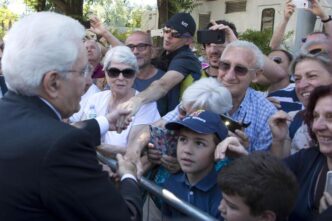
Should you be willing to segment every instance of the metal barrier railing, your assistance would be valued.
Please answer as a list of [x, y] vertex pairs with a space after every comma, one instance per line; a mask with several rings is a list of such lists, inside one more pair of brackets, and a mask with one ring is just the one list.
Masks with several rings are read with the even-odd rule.
[[[150, 193], [151, 193], [162, 199], [168, 204], [185, 214], [196, 220], [203, 221], [217, 221], [217, 219], [204, 212], [200, 210], [194, 206], [182, 200], [177, 197], [171, 192], [167, 190], [160, 187], [144, 177], [140, 177], [138, 180], [141, 187]], [[97, 156], [100, 161], [105, 164], [109, 166], [112, 170], [116, 170], [117, 166], [117, 164], [116, 160], [106, 157], [101, 154], [97, 152]]]

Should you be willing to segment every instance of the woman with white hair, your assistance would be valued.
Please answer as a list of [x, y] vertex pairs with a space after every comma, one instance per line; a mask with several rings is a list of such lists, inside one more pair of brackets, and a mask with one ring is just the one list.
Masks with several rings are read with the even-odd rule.
[[[106, 115], [111, 109], [116, 109], [118, 105], [128, 100], [139, 92], [132, 88], [138, 70], [137, 59], [129, 48], [125, 46], [116, 46], [108, 51], [104, 59], [104, 70], [106, 74], [106, 80], [110, 87], [110, 90], [102, 91], [91, 96], [87, 102], [83, 110], [85, 118], [92, 118], [101, 115]], [[142, 106], [132, 120], [128, 128], [120, 133], [113, 131], [109, 131], [102, 139], [102, 144], [110, 144], [112, 147], [107, 149], [111, 152], [116, 153], [120, 152], [125, 153], [128, 139], [140, 130], [145, 125], [153, 123], [160, 118], [155, 101]]]

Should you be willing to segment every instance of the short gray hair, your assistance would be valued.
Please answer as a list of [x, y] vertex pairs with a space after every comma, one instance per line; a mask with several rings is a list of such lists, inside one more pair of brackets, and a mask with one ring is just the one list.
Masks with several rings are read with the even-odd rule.
[[115, 46], [117, 47], [110, 48], [106, 54], [104, 60], [104, 70], [107, 70], [110, 66], [112, 62], [122, 63], [128, 65], [132, 68], [133, 68], [137, 73], [139, 69], [138, 68], [137, 60], [135, 56], [129, 47], [125, 46]]
[[214, 78], [210, 77], [208, 78], [203, 78], [197, 81], [196, 81], [185, 90], [182, 97], [182, 104], [185, 106], [190, 106], [194, 109], [203, 109], [211, 111], [217, 114], [224, 114], [228, 112], [232, 107], [232, 99], [231, 94], [228, 89], [219, 82]]
[[43, 76], [50, 71], [62, 71], [71, 68], [77, 59], [81, 49], [80, 42], [83, 49], [82, 40], [85, 34], [84, 27], [77, 21], [69, 17], [52, 12], [38, 12], [23, 18], [14, 24], [5, 37], [5, 46], [2, 62], [3, 73], [5, 77], [9, 89], [17, 93], [30, 96], [37, 95]]
[[235, 47], [242, 48], [250, 50], [253, 54], [255, 58], [255, 68], [262, 69], [264, 65], [264, 55], [260, 49], [253, 43], [248, 41], [242, 40], [237, 40], [232, 42], [227, 45], [223, 52], [223, 54], [230, 48]]
[[332, 61], [331, 61], [329, 53], [327, 51], [323, 51], [315, 54], [312, 54], [308, 52], [302, 51], [297, 55], [293, 61], [290, 66], [290, 73], [294, 74], [295, 73], [295, 69], [297, 65], [297, 64], [306, 59], [309, 59], [314, 60], [320, 63], [324, 66], [326, 70], [332, 74]]

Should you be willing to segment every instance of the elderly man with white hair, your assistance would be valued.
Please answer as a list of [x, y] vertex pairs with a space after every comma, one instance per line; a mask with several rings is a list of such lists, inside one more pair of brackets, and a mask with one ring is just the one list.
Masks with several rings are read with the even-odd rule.
[[109, 130], [122, 129], [115, 126], [115, 122], [121, 112], [116, 110], [92, 120], [81, 122], [79, 129], [63, 122], [62, 118], [67, 118], [80, 109], [79, 101], [89, 80], [86, 69], [88, 63], [87, 54], [82, 40], [85, 32], [84, 27], [75, 20], [66, 16], [49, 12], [39, 12], [26, 17], [15, 23], [5, 38], [5, 47], [2, 60], [3, 71], [9, 90], [0, 101], [0, 175], [3, 179], [0, 183], [0, 220], [32, 220], [36, 221], [67, 220], [141, 220], [141, 206], [140, 191], [135, 178], [136, 172], [136, 165], [118, 154], [118, 173], [122, 176], [121, 187], [121, 194], [110, 181], [107, 173], [103, 172], [101, 167], [97, 160], [95, 146], [100, 145], [100, 136]]
[[264, 55], [257, 46], [250, 42], [237, 40], [227, 45], [220, 59], [218, 79], [231, 93], [233, 102], [233, 106], [229, 113], [232, 119], [250, 124], [244, 131], [249, 140], [249, 151], [252, 152], [258, 150], [267, 150], [270, 148], [272, 141], [272, 135], [268, 123], [268, 118], [278, 110], [261, 94], [250, 87], [250, 83], [255, 79], [256, 73], [262, 69], [264, 65]]

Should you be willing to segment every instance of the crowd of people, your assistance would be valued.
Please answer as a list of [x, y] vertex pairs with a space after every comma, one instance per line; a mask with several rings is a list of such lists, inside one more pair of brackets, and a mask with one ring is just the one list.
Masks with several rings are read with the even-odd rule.
[[[332, 168], [332, 52], [332, 17], [326, 14], [317, 0], [312, 0], [310, 10], [324, 25], [324, 31], [316, 31], [303, 37], [303, 43], [299, 52], [293, 53], [283, 48], [281, 44], [288, 22], [296, 8], [291, 0], [286, 0], [283, 19], [274, 32], [270, 42], [271, 52], [266, 55], [252, 42], [240, 40], [235, 26], [231, 21], [215, 20], [206, 25], [205, 30], [222, 31], [225, 35], [225, 43], [212, 42], [201, 44], [205, 56], [201, 62], [192, 50], [197, 25], [190, 14], [181, 12], [172, 16], [163, 26], [163, 52], [157, 55], [150, 33], [135, 30], [124, 42], [117, 39], [96, 16], [91, 17], [89, 31], [108, 43], [107, 49], [95, 39], [86, 37], [87, 30], [75, 19], [52, 12], [40, 12], [24, 17], [14, 24], [0, 43], [0, 141], [0, 210], [0, 220], [169, 220], [190, 220], [190, 215], [186, 214], [152, 194], [140, 189], [139, 179], [143, 176], [162, 188], [169, 190], [177, 197], [218, 220], [237, 221], [319, 221], [332, 219], [332, 193], [325, 187], [332, 184], [327, 175]], [[98, 153], [117, 160], [117, 170], [112, 170], [98, 160]], [[252, 83], [266, 86], [267, 91], [258, 91], [250, 87]]]

